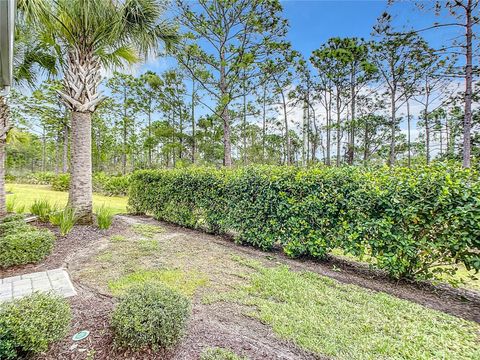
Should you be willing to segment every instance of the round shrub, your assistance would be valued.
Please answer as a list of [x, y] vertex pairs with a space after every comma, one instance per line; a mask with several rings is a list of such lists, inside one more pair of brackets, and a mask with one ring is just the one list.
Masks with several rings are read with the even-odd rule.
[[69, 305], [67, 301], [61, 297], [50, 294], [42, 293], [35, 293], [30, 296], [15, 300], [11, 302], [0, 304], [0, 359], [14, 359], [23, 358], [28, 355], [46, 351], [51, 343], [64, 337], [67, 333], [71, 318], [71, 313]]
[[37, 262], [45, 258], [52, 250], [56, 239], [54, 234], [50, 231], [45, 229], [38, 230], [28, 225], [25, 231], [10, 233], [4, 236], [0, 236], [0, 267], [6, 267], [10, 266]]
[[116, 346], [128, 348], [135, 350], [149, 347], [155, 350], [169, 348], [176, 344], [183, 335], [190, 310], [190, 302], [186, 297], [170, 289], [146, 283], [140, 286], [135, 286], [127, 291], [115, 309], [112, 318], [112, 325]]

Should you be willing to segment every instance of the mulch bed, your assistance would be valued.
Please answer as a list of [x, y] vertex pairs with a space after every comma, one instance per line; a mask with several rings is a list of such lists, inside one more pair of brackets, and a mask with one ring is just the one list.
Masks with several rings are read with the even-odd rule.
[[[69, 299], [72, 307], [73, 319], [70, 333], [64, 340], [54, 344], [48, 352], [37, 357], [37, 359], [155, 359], [198, 359], [200, 354], [205, 348], [217, 346], [231, 349], [252, 359], [322, 359], [300, 349], [293, 344], [279, 339], [275, 336], [269, 327], [253, 319], [243, 315], [244, 310], [240, 305], [220, 302], [212, 305], [204, 305], [198, 301], [194, 303], [187, 333], [181, 344], [176, 349], [163, 353], [154, 353], [148, 352], [134, 353], [121, 351], [115, 348], [109, 326], [110, 316], [115, 300], [74, 279], [74, 285], [79, 295]], [[309, 270], [335, 279], [343, 283], [355, 284], [376, 291], [382, 291], [413, 302], [469, 320], [480, 322], [480, 294], [447, 286], [436, 287], [426, 283], [403, 282], [392, 282], [382, 272], [369, 270], [366, 266], [336, 259], [320, 263], [309, 259], [297, 260], [289, 259], [280, 252], [266, 253], [250, 247], [238, 246], [228, 239], [178, 227], [170, 224], [160, 223], [164, 227], [204, 241], [211, 241], [254, 258], [265, 260], [267, 255], [275, 261], [287, 264], [294, 270]], [[58, 239], [51, 255], [40, 264], [21, 266], [0, 270], [0, 278], [61, 267], [70, 268], [78, 268], [83, 259], [95, 253], [101, 239], [112, 235], [125, 233], [132, 222], [159, 223], [145, 217], [122, 216], [116, 219], [112, 227], [106, 232], [91, 226], [76, 226], [66, 237], [59, 236], [57, 230], [48, 225], [36, 223], [37, 226], [50, 228], [57, 233]], [[76, 343], [71, 340], [72, 334], [87, 328], [91, 333], [86, 339]]]

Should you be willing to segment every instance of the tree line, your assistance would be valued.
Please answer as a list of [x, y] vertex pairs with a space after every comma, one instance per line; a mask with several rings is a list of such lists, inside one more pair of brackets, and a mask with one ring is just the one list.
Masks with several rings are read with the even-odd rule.
[[[21, 21], [37, 30], [25, 40], [39, 42], [39, 49], [54, 59], [46, 80], [27, 95], [14, 91], [10, 98], [11, 117], [22, 136], [8, 145], [8, 166], [12, 169], [70, 171], [72, 175], [71, 205], [80, 213], [91, 215], [91, 183], [91, 170], [125, 174], [139, 168], [186, 166], [190, 164], [245, 165], [253, 163], [349, 165], [430, 163], [434, 159], [461, 161], [468, 168], [478, 152], [479, 111], [475, 104], [478, 100], [478, 44], [473, 31], [478, 26], [478, 0], [438, 2], [436, 11], [447, 11], [453, 23], [438, 23], [427, 29], [397, 29], [388, 13], [382, 14], [373, 29], [371, 39], [333, 37], [305, 57], [287, 40], [288, 22], [279, 1], [252, 0], [176, 1], [169, 5], [174, 8], [175, 19], [165, 20], [164, 7], [155, 0], [130, 0], [118, 4], [104, 0], [44, 1], [35, 2], [19, 1]], [[101, 73], [107, 69], [119, 70], [129, 64], [142, 61], [159, 47], [163, 43], [163, 55], [172, 58], [175, 65], [160, 73], [149, 71], [135, 76], [115, 71], [105, 79]], [[465, 34], [439, 48], [433, 48], [423, 37], [424, 32], [446, 26], [462, 27]], [[39, 60], [34, 67], [46, 68]]]

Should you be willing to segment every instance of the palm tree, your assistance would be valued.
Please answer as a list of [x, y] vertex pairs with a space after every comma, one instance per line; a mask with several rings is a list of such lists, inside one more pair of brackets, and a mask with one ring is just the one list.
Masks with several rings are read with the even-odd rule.
[[71, 112], [71, 180], [68, 205], [75, 210], [79, 222], [88, 223], [92, 221], [92, 170], [91, 147], [91, 116], [103, 98], [98, 90], [102, 77], [102, 70], [134, 63], [139, 61], [157, 48], [159, 41], [163, 41], [168, 48], [177, 38], [175, 29], [167, 22], [159, 20], [165, 10], [158, 0], [53, 0], [22, 1], [31, 6], [31, 12], [36, 14], [36, 24], [41, 37], [52, 44], [56, 44], [59, 54], [63, 59], [63, 90], [59, 92], [62, 101]]
[[[14, 36], [15, 40], [14, 45], [13, 68], [13, 79], [15, 85], [24, 85], [33, 86], [37, 78], [38, 73], [45, 71], [51, 74], [56, 75], [57, 65], [57, 59], [45, 44], [35, 38], [31, 28], [28, 27], [25, 22], [25, 13], [21, 7], [19, 7]], [[9, 108], [6, 95], [0, 95], [0, 217], [5, 216], [6, 212], [5, 173], [5, 160], [6, 154], [5, 150], [7, 142], [10, 142], [12, 138], [11, 134], [12, 126], [9, 117]]]

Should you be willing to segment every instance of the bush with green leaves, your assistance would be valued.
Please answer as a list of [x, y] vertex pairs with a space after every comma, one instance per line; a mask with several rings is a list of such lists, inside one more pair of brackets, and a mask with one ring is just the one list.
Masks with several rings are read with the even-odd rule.
[[34, 215], [36, 215], [40, 221], [44, 222], [48, 222], [50, 218], [50, 215], [56, 212], [56, 206], [53, 206], [48, 200], [44, 199], [35, 199], [30, 208], [30, 212]]
[[52, 250], [56, 239], [53, 233], [46, 229], [39, 229], [26, 223], [23, 216], [15, 214], [5, 217], [0, 223], [0, 268], [30, 263], [34, 263], [44, 259]]
[[6, 177], [6, 181], [12, 183], [26, 184], [45, 185], [50, 185], [57, 174], [50, 172], [32, 172], [34, 173], [22, 174], [18, 175], [8, 174]]
[[385, 270], [393, 277], [428, 278], [439, 272], [455, 271], [457, 264], [464, 264], [467, 269], [480, 270], [480, 188], [479, 173], [473, 170], [435, 165], [430, 167], [406, 168], [376, 168], [344, 167], [340, 168], [322, 167], [304, 168], [265, 166], [230, 169], [193, 168], [168, 170], [143, 170], [132, 175], [129, 199], [129, 208], [131, 212], [152, 214], [155, 218], [215, 233], [234, 234], [236, 241], [269, 250], [278, 244], [288, 256], [309, 256], [324, 260], [333, 249], [342, 249], [345, 253], [357, 256], [368, 254], [373, 260], [373, 265]]
[[111, 325], [113, 330], [115, 344], [120, 347], [136, 350], [150, 348], [154, 350], [167, 349], [178, 343], [184, 333], [190, 310], [190, 302], [186, 297], [177, 292], [165, 287], [150, 283], [131, 287], [121, 299], [113, 313]]
[[7, 267], [11, 266], [38, 262], [44, 259], [52, 250], [56, 239], [54, 234], [50, 231], [46, 229], [31, 230], [25, 229], [24, 231], [20, 231], [3, 236], [0, 237], [0, 267]]
[[64, 210], [60, 211], [50, 214], [49, 220], [52, 225], [59, 226], [60, 230], [60, 234], [63, 236], [67, 235], [73, 228], [77, 220], [76, 214], [73, 208], [67, 206]]
[[0, 359], [22, 359], [30, 355], [46, 351], [50, 344], [63, 338], [67, 333], [72, 316], [68, 302], [63, 298], [51, 294], [41, 293], [35, 293], [29, 296], [9, 302], [0, 304]]
[[130, 182], [130, 175], [111, 175], [100, 172], [93, 175], [93, 190], [98, 193], [108, 196], [127, 196]]
[[58, 191], [68, 191], [70, 186], [70, 174], [66, 173], [62, 173], [57, 175], [52, 179], [51, 186], [53, 190]]
[[114, 212], [111, 208], [104, 206], [106, 205], [101, 205], [103, 206], [98, 207], [95, 212], [97, 222], [97, 226], [101, 229], [109, 229], [111, 225], [113, 222], [114, 214], [115, 216]]

